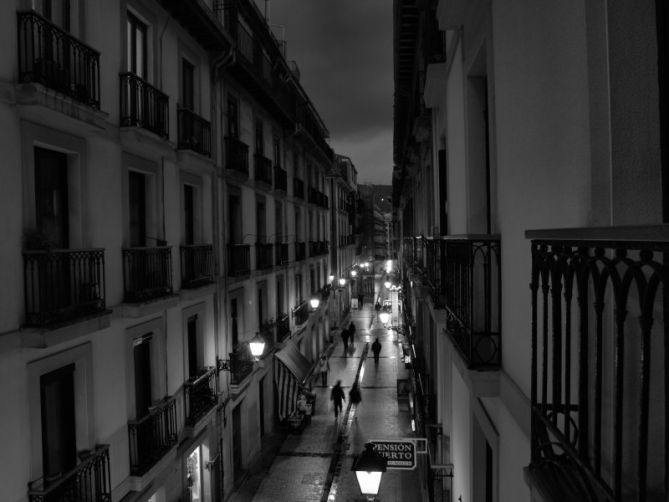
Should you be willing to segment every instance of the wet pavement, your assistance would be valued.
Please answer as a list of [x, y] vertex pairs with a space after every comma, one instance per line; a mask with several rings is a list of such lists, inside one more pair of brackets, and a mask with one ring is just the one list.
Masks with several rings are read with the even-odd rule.
[[[372, 298], [367, 298], [362, 309], [353, 310], [341, 326], [347, 326], [351, 321], [357, 326], [353, 352], [345, 353], [339, 330], [334, 333], [333, 345], [329, 349], [330, 370], [326, 387], [321, 385], [320, 376], [314, 380], [313, 390], [316, 394], [315, 410], [310, 423], [300, 433], [277, 434], [265, 439], [261, 460], [250, 469], [250, 475], [229, 500], [233, 502], [272, 502], [279, 501], [302, 502], [339, 502], [364, 500], [351, 467], [355, 455], [363, 451], [365, 443], [373, 439], [392, 439], [413, 438], [410, 411], [399, 407], [397, 397], [397, 379], [409, 378], [403, 363], [401, 339], [394, 331], [385, 329], [378, 319]], [[377, 501], [396, 502], [426, 500], [422, 494], [419, 471], [388, 469], [383, 476]], [[330, 394], [331, 388], [340, 379], [346, 395], [342, 414], [335, 420]], [[363, 401], [358, 405], [350, 406], [348, 392], [358, 377]], [[375, 365], [371, 350], [371, 344], [377, 336], [382, 345], [379, 363]], [[380, 287], [378, 279], [375, 292], [378, 297]]]

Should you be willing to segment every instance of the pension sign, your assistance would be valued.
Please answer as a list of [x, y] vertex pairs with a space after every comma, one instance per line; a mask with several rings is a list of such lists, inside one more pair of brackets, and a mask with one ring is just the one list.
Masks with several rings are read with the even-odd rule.
[[415, 441], [410, 439], [404, 439], [402, 440], [370, 440], [375, 446], [375, 451], [387, 459], [387, 469], [400, 469], [413, 470], [416, 466], [416, 450]]

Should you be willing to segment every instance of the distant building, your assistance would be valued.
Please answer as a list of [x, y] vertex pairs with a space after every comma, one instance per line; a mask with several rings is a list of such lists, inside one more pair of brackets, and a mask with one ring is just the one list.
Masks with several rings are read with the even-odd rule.
[[392, 185], [360, 184], [358, 188], [358, 200], [359, 230], [360, 240], [358, 253], [362, 260], [376, 260], [385, 259], [390, 256], [389, 248], [392, 237]]

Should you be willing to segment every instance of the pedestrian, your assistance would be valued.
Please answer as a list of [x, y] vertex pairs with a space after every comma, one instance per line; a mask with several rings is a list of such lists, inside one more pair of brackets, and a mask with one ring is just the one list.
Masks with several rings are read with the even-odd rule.
[[348, 329], [349, 331], [349, 341], [352, 345], [354, 343], [355, 339], [356, 326], [355, 325], [353, 322], [351, 322]]
[[320, 373], [322, 386], [327, 386], [327, 376], [330, 369], [329, 361], [325, 354], [320, 357], [318, 366], [318, 370]]
[[342, 403], [345, 399], [344, 391], [341, 386], [341, 380], [338, 380], [332, 390], [330, 398], [333, 402], [334, 408], [334, 413], [335, 421], [337, 421], [339, 414], [342, 409]]
[[377, 337], [371, 346], [374, 357], [375, 365], [379, 366], [378, 365], [379, 360], [379, 356], [381, 349], [381, 344], [379, 341], [378, 337]]
[[362, 401], [360, 389], [358, 382], [356, 381], [353, 385], [349, 393], [350, 403], [356, 405], [355, 412], [355, 418], [357, 421], [357, 405]]
[[364, 302], [364, 295], [363, 293], [359, 293], [358, 296], [358, 308], [361, 309], [363, 308]]
[[343, 342], [344, 348], [344, 355], [347, 355], [348, 350], [349, 334], [348, 329], [343, 329], [341, 333], [341, 337]]

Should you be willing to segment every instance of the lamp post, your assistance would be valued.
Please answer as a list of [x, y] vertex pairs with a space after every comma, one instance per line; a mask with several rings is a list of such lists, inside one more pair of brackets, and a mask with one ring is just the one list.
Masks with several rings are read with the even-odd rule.
[[255, 361], [257, 361], [262, 355], [264, 351], [265, 345], [265, 340], [257, 332], [255, 336], [249, 343], [250, 351]]
[[375, 500], [378, 493], [383, 472], [386, 472], [387, 459], [374, 450], [374, 443], [366, 443], [364, 451], [356, 457], [352, 465], [352, 471], [355, 472], [361, 493], [364, 496], [370, 501]]
[[310, 299], [310, 305], [312, 309], [313, 310], [317, 310], [320, 304], [320, 299], [316, 297], [314, 297]]
[[390, 319], [390, 314], [386, 311], [381, 311], [379, 314], [379, 318], [381, 322], [385, 325], [387, 325]]

